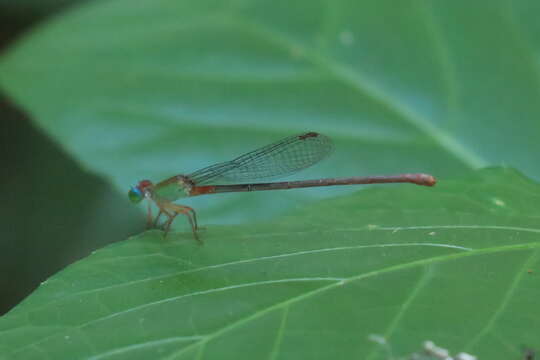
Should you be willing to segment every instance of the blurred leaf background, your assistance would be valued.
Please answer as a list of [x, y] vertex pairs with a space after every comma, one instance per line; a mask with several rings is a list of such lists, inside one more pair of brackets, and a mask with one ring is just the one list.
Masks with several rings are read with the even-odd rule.
[[[304, 173], [300, 177], [341, 176], [408, 171], [431, 172], [444, 180], [487, 165], [510, 165], [533, 179], [539, 179], [540, 116], [539, 3], [533, 0], [461, 1], [234, 1], [40, 1], [13, 2], [0, 0], [4, 46], [0, 61], [0, 85], [2, 89], [2, 139], [4, 163], [2, 220], [5, 233], [1, 240], [2, 306], [5, 311], [51, 274], [94, 249], [142, 230], [142, 214], [124, 200], [127, 188], [142, 178], [155, 180], [227, 159], [292, 133], [308, 130], [320, 131], [335, 139], [337, 150], [332, 159]], [[347, 193], [353, 189], [315, 189], [281, 195], [267, 194], [206, 197], [190, 200], [205, 224], [254, 222], [309, 204], [313, 199]], [[185, 225], [177, 224], [178, 231], [185, 231]]]
[[[19, 302], [41, 282], [68, 264], [88, 254], [96, 248], [143, 229], [141, 221], [142, 217], [136, 210], [123, 203], [124, 196], [120, 195], [103, 179], [83, 169], [57, 144], [36, 127], [28, 113], [15, 104], [6, 91], [4, 84], [0, 84], [0, 136], [2, 168], [1, 187], [6, 189], [0, 209], [2, 226], [2, 235], [0, 239], [0, 313], [4, 313]], [[0, 1], [0, 57], [4, 56], [17, 41], [35, 26], [71, 5], [75, 5], [75, 1]], [[110, 216], [114, 212], [116, 220]]]

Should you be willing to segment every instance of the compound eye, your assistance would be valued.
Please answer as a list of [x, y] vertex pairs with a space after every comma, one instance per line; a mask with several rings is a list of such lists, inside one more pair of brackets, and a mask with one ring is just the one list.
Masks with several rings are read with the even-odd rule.
[[133, 187], [129, 190], [128, 195], [128, 197], [131, 202], [134, 203], [138, 203], [142, 201], [144, 197], [141, 191], [137, 187]]

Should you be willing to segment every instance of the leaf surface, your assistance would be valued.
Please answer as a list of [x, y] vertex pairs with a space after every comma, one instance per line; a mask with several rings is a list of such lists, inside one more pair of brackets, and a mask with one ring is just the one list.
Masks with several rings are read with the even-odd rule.
[[341, 358], [387, 359], [383, 347], [368, 341], [368, 336], [376, 334], [386, 337], [395, 355], [404, 356], [418, 350], [423, 341], [430, 340], [456, 353], [464, 350], [483, 359], [507, 359], [519, 357], [522, 345], [539, 349], [540, 315], [536, 308], [540, 285], [540, 186], [511, 169], [493, 168], [470, 174], [464, 178], [442, 182], [433, 188], [402, 185], [374, 188], [344, 197], [323, 201], [273, 222], [238, 226], [209, 226], [201, 235], [206, 245], [198, 246], [189, 233], [175, 233], [165, 240], [160, 231], [151, 231], [102, 249], [51, 278], [24, 302], [0, 320], [0, 350], [10, 359], [313, 359]]

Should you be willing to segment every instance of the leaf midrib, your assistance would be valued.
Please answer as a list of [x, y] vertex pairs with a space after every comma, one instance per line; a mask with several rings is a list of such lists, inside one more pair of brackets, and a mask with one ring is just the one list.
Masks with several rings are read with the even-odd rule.
[[[473, 249], [458, 246], [440, 243], [389, 243], [387, 244], [375, 244], [346, 246], [330, 248], [320, 248], [280, 254], [238, 260], [225, 263], [204, 266], [202, 267], [178, 271], [156, 276], [149, 277], [101, 287], [77, 292], [58, 299], [54, 299], [44, 304], [34, 307], [32, 311], [42, 309], [64, 300], [90, 294], [97, 293], [107, 290], [120, 288], [137, 284], [176, 277], [180, 275], [188, 274], [231, 266], [268, 260], [272, 260], [287, 257], [314, 254], [324, 252], [341, 251], [373, 248], [394, 247], [425, 246], [432, 247], [442, 247], [460, 250], [471, 250]], [[173, 258], [160, 253], [142, 255], [143, 257], [151, 256], [155, 256], [167, 258]], [[104, 260], [116, 261], [120, 260], [116, 257]], [[141, 255], [129, 256], [128, 258], [141, 257]], [[365, 231], [374, 231], [364, 228]], [[398, 230], [404, 230], [402, 227]]]
[[244, 30], [248, 30], [270, 42], [285, 49], [302, 49], [302, 54], [314, 64], [332, 74], [340, 81], [373, 101], [380, 104], [399, 116], [405, 121], [420, 130], [471, 169], [485, 167], [489, 165], [488, 161], [459, 142], [449, 134], [434, 125], [423, 116], [401, 102], [388, 96], [374, 84], [368, 81], [365, 76], [356, 69], [330, 58], [323, 54], [300, 44], [286, 35], [282, 34], [271, 28], [237, 15], [233, 25], [242, 25]]

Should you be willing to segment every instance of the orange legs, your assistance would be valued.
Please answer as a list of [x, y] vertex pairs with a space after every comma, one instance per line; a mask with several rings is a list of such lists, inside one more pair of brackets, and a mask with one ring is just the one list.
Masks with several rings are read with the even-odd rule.
[[198, 236], [197, 231], [199, 229], [196, 216], [196, 211], [192, 208], [187, 206], [179, 205], [169, 202], [156, 202], [156, 204], [159, 208], [159, 212], [154, 221], [152, 221], [151, 216], [151, 212], [150, 207], [148, 214], [149, 224], [156, 228], [160, 217], [163, 213], [167, 218], [163, 225], [163, 229], [165, 232], [165, 237], [170, 229], [172, 223], [178, 214], [184, 214], [187, 218], [190, 224], [195, 238], [198, 242], [203, 243]]
[[[147, 228], [152, 228], [153, 221], [152, 210], [150, 201], [148, 201], [147, 214]], [[159, 213], [158, 216], [159, 218]], [[154, 226], [155, 228], [155, 223]], [[157, 221], [157, 218], [156, 219]]]

